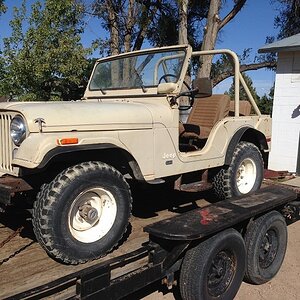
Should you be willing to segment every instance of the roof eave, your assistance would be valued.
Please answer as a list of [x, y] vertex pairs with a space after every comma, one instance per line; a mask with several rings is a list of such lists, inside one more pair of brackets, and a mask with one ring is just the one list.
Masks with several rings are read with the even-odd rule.
[[258, 53], [262, 53], [275, 52], [285, 52], [300, 51], [300, 46], [289, 46], [291, 47], [286, 46], [284, 47], [265, 47], [258, 49]]

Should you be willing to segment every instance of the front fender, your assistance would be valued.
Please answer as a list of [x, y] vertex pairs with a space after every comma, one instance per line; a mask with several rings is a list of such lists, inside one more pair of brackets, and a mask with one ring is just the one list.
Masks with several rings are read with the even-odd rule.
[[[67, 133], [34, 133], [30, 134], [16, 151], [15, 151], [12, 163], [15, 165], [31, 169], [36, 168], [42, 168], [55, 156], [62, 153], [71, 152], [80, 150], [99, 149], [117, 147], [128, 151], [124, 144], [119, 141], [117, 133], [110, 132], [109, 135], [104, 132], [100, 135], [96, 133], [91, 132], [87, 138], [86, 133], [74, 132], [69, 132]], [[78, 138], [78, 143], [76, 144], [62, 146], [58, 144], [57, 140], [66, 138]]]

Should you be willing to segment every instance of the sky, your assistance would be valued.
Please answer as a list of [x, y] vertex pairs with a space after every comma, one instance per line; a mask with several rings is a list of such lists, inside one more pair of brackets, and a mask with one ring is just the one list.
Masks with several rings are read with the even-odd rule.
[[[224, 28], [221, 32], [219, 41], [216, 48], [227, 48], [233, 50], [238, 54], [242, 54], [243, 50], [247, 48], [251, 48], [252, 59], [257, 53], [258, 49], [265, 45], [267, 35], [268, 36], [276, 36], [279, 30], [274, 28], [274, 19], [277, 14], [278, 16], [278, 7], [269, 0], [248, 0], [239, 14], [228, 24]], [[255, 87], [259, 95], [268, 94], [275, 81], [275, 72], [262, 69], [260, 70], [250, 71], [246, 73], [252, 78], [254, 87]], [[232, 82], [232, 78], [222, 82], [216, 92], [223, 92], [224, 90], [228, 90]], [[229, 1], [226, 6], [227, 11], [233, 6]]]
[[[247, 48], [251, 48], [251, 59], [253, 59], [257, 53], [257, 50], [265, 44], [267, 36], [277, 35], [278, 29], [274, 29], [274, 19], [278, 12], [276, 5], [271, 3], [272, 0], [248, 0], [239, 14], [228, 24], [224, 27], [220, 34], [216, 47], [217, 49], [226, 48], [233, 50], [238, 54], [242, 54], [243, 50]], [[273, 85], [275, 80], [275, 72], [262, 69], [261, 70], [246, 72], [252, 79], [255, 87], [259, 95], [268, 94], [270, 89]], [[81, 40], [85, 46], [90, 46], [91, 42], [100, 36], [106, 35], [99, 22], [88, 17], [84, 35]], [[0, 39], [10, 35], [10, 31], [9, 22], [12, 17], [13, 6], [20, 6], [23, 0], [5, 0], [5, 3], [8, 8], [7, 12], [0, 17]], [[233, 79], [227, 79], [218, 85], [214, 92], [221, 93], [229, 89]], [[227, 0], [222, 10], [221, 18], [224, 17], [233, 5], [233, 0]], [[29, 8], [35, 0], [27, 0]], [[88, 0], [89, 4], [92, 1]]]

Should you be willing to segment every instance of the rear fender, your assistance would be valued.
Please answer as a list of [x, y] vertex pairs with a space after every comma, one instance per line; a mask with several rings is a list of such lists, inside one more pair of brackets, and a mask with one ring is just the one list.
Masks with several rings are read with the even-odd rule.
[[243, 127], [238, 130], [234, 135], [231, 140], [227, 149], [226, 157], [225, 158], [225, 165], [229, 165], [231, 162], [231, 158], [232, 160], [233, 153], [237, 145], [240, 141], [247, 141], [252, 143], [256, 145], [262, 153], [268, 150], [268, 146], [266, 138], [263, 133], [253, 128], [249, 127]]

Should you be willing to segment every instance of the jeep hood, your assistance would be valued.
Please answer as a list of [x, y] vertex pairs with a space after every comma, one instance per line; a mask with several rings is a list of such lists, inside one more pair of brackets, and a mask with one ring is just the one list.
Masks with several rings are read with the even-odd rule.
[[35, 120], [39, 118], [44, 119], [43, 128], [43, 132], [66, 131], [83, 131], [112, 130], [143, 129], [153, 127], [153, 119], [150, 111], [144, 104], [117, 101], [113, 102], [97, 102], [78, 101], [74, 102], [21, 102], [1, 103], [0, 111], [7, 110], [22, 114], [25, 118], [30, 132], [39, 132], [39, 127]]

